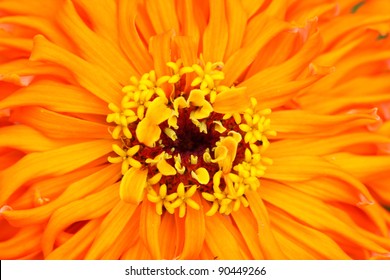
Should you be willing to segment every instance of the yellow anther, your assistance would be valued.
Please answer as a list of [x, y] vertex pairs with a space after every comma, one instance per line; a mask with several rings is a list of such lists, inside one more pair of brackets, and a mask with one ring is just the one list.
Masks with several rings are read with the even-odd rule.
[[213, 189], [215, 193], [217, 193], [221, 192], [220, 188], [219, 187], [223, 173], [221, 172], [223, 171], [219, 171], [215, 173], [213, 177]]
[[203, 77], [204, 75], [204, 71], [201, 66], [197, 64], [193, 64], [192, 67], [194, 71], [199, 77]]
[[179, 67], [178, 63], [172, 62], [168, 62], [166, 65], [172, 69], [174, 73], [175, 74], [179, 72]]
[[223, 133], [227, 130], [220, 121], [213, 121], [214, 125], [215, 124], [214, 128], [217, 132], [222, 133]]
[[210, 181], [210, 177], [208, 172], [205, 168], [201, 167], [196, 170], [191, 172], [191, 176], [199, 182], [200, 184], [205, 185]]
[[185, 167], [181, 165], [181, 157], [179, 153], [177, 156], [174, 156], [174, 160], [175, 162], [174, 166], [179, 174], [181, 174], [181, 175], [185, 173], [185, 169], [186, 169]]
[[162, 178], [162, 174], [161, 173], [157, 173], [157, 174], [152, 177], [153, 178], [148, 179], [148, 184], [150, 185], [154, 185], [158, 183], [161, 179]]
[[215, 196], [209, 193], [205, 192], [203, 192], [202, 195], [203, 198], [208, 201], [212, 202], [216, 200]]
[[190, 155], [190, 163], [194, 165], [196, 165], [198, 162], [198, 157], [193, 155]]
[[193, 124], [197, 127], [198, 127], [200, 132], [203, 133], [207, 134], [207, 126], [205, 122], [206, 121], [199, 121], [198, 119], [194, 118], [193, 119], [190, 115], [190, 118]]
[[218, 212], [219, 205], [218, 201], [214, 201], [209, 211], [207, 213], [206, 211], [206, 216], [212, 216]]
[[173, 129], [169, 128], [166, 128], [165, 127], [164, 132], [172, 141], [176, 141], [178, 138], [175, 131]]
[[208, 149], [204, 152], [203, 157], [203, 159], [205, 163], [208, 163], [212, 162], [212, 157], [211, 157], [209, 149], [207, 148]]
[[186, 66], [184, 67], [183, 67], [179, 70], [179, 74], [182, 75], [189, 73], [192, 73], [194, 70], [192, 67]]

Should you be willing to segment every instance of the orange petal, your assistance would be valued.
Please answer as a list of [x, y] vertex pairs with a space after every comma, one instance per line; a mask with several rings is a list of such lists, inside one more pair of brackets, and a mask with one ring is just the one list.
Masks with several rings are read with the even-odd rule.
[[296, 110], [285, 110], [281, 111], [273, 112], [270, 117], [273, 129], [279, 132], [277, 138], [301, 138], [304, 134], [306, 138], [309, 133], [312, 136], [325, 136], [335, 135], [350, 129], [377, 123], [379, 119], [376, 113], [376, 110], [351, 112], [343, 114], [333, 115], [322, 115], [306, 112], [308, 111]]
[[217, 95], [214, 103], [213, 104], [213, 108], [215, 112], [224, 114], [235, 113], [239, 113], [243, 112], [250, 107], [250, 100], [247, 92], [245, 87], [240, 87], [238, 88], [234, 88], [226, 90], [222, 92]]
[[248, 248], [252, 255], [255, 260], [265, 259], [259, 240], [258, 232], [257, 228], [252, 225], [256, 225], [256, 221], [252, 213], [248, 208], [244, 207], [240, 207], [239, 211], [233, 212], [231, 214], [236, 224], [244, 239], [248, 246]]
[[[198, 7], [199, 10], [199, 1], [197, 2], [193, 0], [185, 0], [182, 6], [182, 9], [181, 14], [183, 15], [183, 19], [181, 23], [182, 27], [183, 33], [184, 34], [193, 40], [194, 44], [196, 47], [196, 54], [198, 49], [200, 38], [200, 24], [195, 20], [199, 20], [199, 16], [200, 12], [196, 13]], [[184, 64], [187, 65], [192, 65], [192, 63], [188, 64]], [[179, 13], [180, 15], [180, 10]]]
[[[129, 77], [137, 73], [127, 61], [117, 46], [117, 45], [101, 37], [96, 33], [88, 28], [78, 14], [72, 2], [68, 0], [64, 2], [64, 6], [58, 14], [57, 22], [68, 35], [75, 44], [81, 53], [81, 57], [87, 61], [108, 73], [118, 82], [123, 85], [127, 84]], [[113, 2], [110, 6], [104, 8], [105, 19], [112, 15], [111, 24], [115, 23], [117, 17], [116, 16], [115, 6]], [[100, 3], [94, 3], [90, 8], [94, 9], [95, 13], [100, 9], [94, 7]], [[97, 21], [102, 22], [100, 15]], [[111, 34], [114, 35], [115, 31]], [[116, 25], [114, 29], [116, 31]]]
[[57, 113], [38, 107], [25, 107], [14, 110], [11, 116], [12, 121], [24, 124], [36, 129], [43, 133], [45, 135], [52, 138], [85, 138], [110, 139], [112, 138], [107, 129], [107, 126], [102, 124], [88, 121]]
[[[338, 244], [325, 233], [311, 228], [296, 221], [290, 217], [279, 212], [270, 210], [271, 219], [275, 228], [280, 228], [282, 236], [289, 236], [298, 247], [303, 251], [316, 259], [326, 259], [335, 260], [350, 259], [350, 257], [342, 250]], [[291, 259], [301, 259], [303, 253], [297, 252], [287, 255]], [[285, 246], [282, 250], [286, 251]]]
[[132, 167], [131, 169], [126, 172], [121, 181], [120, 186], [120, 196], [122, 200], [129, 203], [138, 205], [143, 198], [144, 194], [144, 190], [146, 185], [148, 170], [146, 169], [140, 169]]
[[13, 24], [18, 25], [29, 28], [33, 28], [37, 30], [39, 34], [41, 34], [45, 36], [55, 43], [68, 49], [72, 48], [68, 40], [64, 35], [58, 28], [56, 25], [51, 24], [50, 20], [46, 18], [31, 16], [32, 15], [27, 16], [23, 16], [17, 15], [19, 16], [12, 16], [4, 17], [0, 18], [0, 24]]
[[[34, 224], [42, 223], [48, 220], [54, 211], [72, 202], [80, 199], [98, 190], [102, 187], [113, 184], [119, 179], [120, 167], [110, 164], [110, 165], [87, 170], [89, 174], [82, 173], [83, 177], [74, 180], [75, 176], [69, 178], [65, 177], [59, 177], [65, 184], [67, 188], [65, 190], [57, 199], [52, 200], [41, 206], [30, 209], [26, 209], [7, 211], [2, 214], [9, 223], [19, 227]], [[52, 187], [60, 188], [53, 179], [46, 184], [50, 184], [51, 189]], [[37, 185], [36, 183], [35, 188], [43, 192], [43, 184]]]
[[97, 233], [97, 230], [100, 224], [102, 219], [98, 218], [90, 221], [73, 235], [70, 239], [60, 246], [56, 248], [45, 257], [45, 259], [50, 260], [66, 260], [83, 259], [86, 252], [93, 241]]
[[242, 42], [246, 28], [248, 16], [245, 10], [241, 1], [235, 0], [226, 1], [226, 17], [228, 24], [228, 41], [225, 53], [224, 60], [227, 61], [230, 56], [237, 50], [241, 47]]
[[225, 12], [225, 4], [223, 0], [215, 0], [210, 2], [210, 16], [208, 25], [203, 35], [203, 56], [205, 61], [216, 62], [222, 61], [225, 53], [228, 40], [228, 30]]
[[[87, 0], [77, 0], [76, 3], [84, 10], [92, 24], [94, 32], [100, 36], [114, 43], [117, 43], [118, 37], [118, 25], [117, 14], [118, 10], [117, 3], [109, 1], [101, 0], [91, 2]], [[100, 16], [104, 13], [104, 17]]]
[[109, 248], [113, 246], [119, 236], [126, 226], [128, 226], [128, 222], [132, 219], [133, 214], [137, 208], [137, 205], [125, 203], [124, 201], [120, 201], [107, 215], [102, 222], [97, 232], [96, 237], [93, 242], [84, 259], [96, 260], [97, 259], [101, 259], [102, 257]]
[[161, 250], [161, 255], [163, 259], [171, 260], [177, 258], [175, 255], [177, 239], [176, 235], [177, 235], [176, 231], [178, 230], [176, 228], [177, 226], [175, 222], [175, 216], [168, 213], [169, 212], [164, 212], [166, 213], [162, 215], [161, 224], [159, 230], [159, 242]]
[[[224, 260], [231, 259], [247, 259], [251, 258], [250, 254], [248, 251], [247, 246], [245, 242], [238, 231], [225, 217], [218, 213], [212, 216], [206, 216], [205, 219], [206, 230], [205, 239], [205, 243], [209, 248], [213, 255], [213, 258], [216, 258]], [[203, 206], [206, 208], [207, 212], [209, 207], [208, 203], [202, 200]]]
[[153, 62], [150, 54], [145, 46], [142, 41], [135, 25], [135, 20], [137, 16], [137, 2], [132, 0], [122, 0], [117, 3], [118, 14], [119, 22], [118, 26], [119, 32], [119, 43], [122, 48], [123, 52], [127, 55], [128, 59], [135, 69], [137, 69], [140, 74], [149, 72], [153, 67]]
[[[224, 72], [226, 73], [223, 83], [224, 84], [229, 86], [234, 84], [242, 74], [254, 60], [262, 47], [274, 37], [281, 32], [289, 27], [285, 22], [280, 21], [272, 20], [264, 16], [264, 20], [265, 24], [261, 24], [262, 26], [261, 30], [256, 30], [257, 33], [254, 40], [239, 49], [229, 57], [224, 68]], [[247, 37], [246, 40], [250, 40]]]
[[339, 135], [331, 136], [324, 138], [316, 138], [294, 139], [282, 140], [272, 143], [266, 152], [268, 157], [272, 158], [285, 156], [300, 155], [327, 155], [338, 151], [342, 151], [349, 147], [360, 144], [375, 145], [389, 143], [389, 138], [381, 135], [365, 132], [356, 132], [354, 133], [343, 133]]
[[[6, 126], [0, 128], [0, 133], [2, 136], [0, 139], [0, 147], [8, 147], [19, 150], [25, 152], [32, 152], [45, 151], [63, 146], [67, 142], [61, 141], [55, 141], [51, 139], [44, 136], [35, 130], [28, 126], [22, 125], [14, 125], [12, 126]], [[24, 137], [28, 134], [28, 138]]]
[[[293, 216], [294, 218], [315, 228], [321, 231], [325, 231], [334, 233], [347, 243], [353, 244], [353, 246], [357, 246], [379, 253], [387, 253], [386, 249], [383, 248], [372, 240], [366, 237], [361, 234], [362, 229], [355, 224], [349, 223], [348, 224], [333, 214], [330, 207], [325, 204], [322, 200], [316, 199], [299, 191], [294, 190], [287, 186], [274, 182], [267, 181], [263, 183], [264, 188], [262, 189], [261, 196], [265, 200]], [[321, 216], [321, 220], [317, 218]]]
[[[53, 111], [62, 112], [70, 112], [85, 113], [106, 115], [106, 114], [110, 113], [106, 103], [92, 95], [87, 91], [79, 87], [48, 81], [42, 81], [29, 85], [28, 88], [23, 88], [4, 99], [0, 101], [0, 108], [11, 108], [21, 106], [41, 106]], [[52, 93], [56, 91], [56, 95]]]
[[34, 61], [46, 61], [61, 65], [73, 73], [80, 84], [82, 86], [101, 99], [109, 103], [119, 104], [121, 99], [121, 85], [111, 76], [107, 72], [100, 68], [61, 48], [50, 42], [41, 35], [37, 35], [34, 39], [34, 48], [32, 53], [30, 59]]
[[269, 217], [267, 209], [264, 204], [262, 199], [258, 193], [253, 191], [248, 191], [246, 194], [249, 204], [249, 206], [257, 222], [258, 236], [263, 253], [266, 259], [286, 259], [286, 257], [276, 240], [273, 233], [272, 228], [270, 224]]
[[[202, 246], [204, 242], [206, 229], [205, 228], [205, 215], [202, 208], [199, 210], [195, 210], [190, 207], [187, 207], [185, 225], [184, 246], [179, 259], [198, 259], [201, 249], [202, 251]], [[201, 198], [197, 192], [192, 198], [201, 206]]]
[[356, 201], [356, 203], [364, 204], [368, 204], [373, 201], [372, 195], [368, 191], [365, 185], [359, 180], [349, 174], [344, 172], [334, 165], [327, 162], [323, 158], [312, 156], [291, 156], [293, 157], [273, 158], [274, 162], [273, 165], [268, 167], [265, 176], [263, 177], [271, 179], [275, 178], [280, 182], [300, 182], [316, 178], [323, 176], [336, 178], [347, 183], [359, 193], [360, 201]]
[[107, 249], [102, 257], [103, 260], [117, 260], [124, 255], [126, 251], [136, 243], [139, 239], [139, 229], [140, 213], [141, 207], [137, 207], [136, 211], [134, 213], [131, 218], [124, 227], [110, 248]]
[[153, 258], [152, 257], [147, 248], [142, 240], [138, 239], [136, 243], [131, 247], [127, 249], [127, 250], [121, 257], [122, 260], [150, 260]]
[[161, 222], [161, 216], [156, 213], [155, 204], [145, 200], [142, 204], [141, 216], [140, 223], [139, 231], [141, 240], [142, 240], [150, 254], [153, 259], [161, 259], [161, 250], [159, 242], [159, 230]]
[[242, 4], [244, 9], [246, 12], [248, 16], [248, 18], [250, 18], [258, 11], [260, 7], [262, 7], [265, 1], [266, 0], [242, 0]]
[[90, 195], [83, 199], [74, 201], [56, 210], [51, 217], [45, 229], [43, 236], [42, 246], [45, 257], [46, 256], [53, 251], [54, 242], [58, 234], [72, 224], [80, 221], [94, 219], [102, 216], [112, 209], [119, 201], [118, 191], [119, 183], [117, 183], [106, 188], [99, 192]]
[[179, 32], [179, 25], [176, 13], [175, 7], [176, 3], [172, 0], [146, 0], [145, 3], [146, 8], [149, 15], [150, 20], [157, 34], [163, 33], [167, 31], [174, 30], [175, 32]]
[[55, 175], [57, 176], [77, 169], [86, 164], [111, 152], [111, 141], [105, 140], [97, 140], [93, 141], [62, 147], [44, 152], [28, 154], [15, 164], [0, 173], [0, 186], [1, 190], [0, 195], [0, 204], [3, 204], [17, 189], [25, 183], [35, 178], [51, 175]]
[[7, 240], [0, 242], [0, 259], [18, 259], [26, 256], [34, 252], [40, 251], [41, 235], [42, 231], [42, 227], [39, 225], [36, 226], [24, 227], [19, 230], [14, 236]]
[[156, 72], [157, 77], [160, 77], [164, 75], [169, 75], [170, 71], [166, 63], [171, 61], [171, 40], [173, 36], [172, 30], [167, 32], [151, 37], [149, 43], [149, 51], [152, 55], [154, 62], [154, 68]]

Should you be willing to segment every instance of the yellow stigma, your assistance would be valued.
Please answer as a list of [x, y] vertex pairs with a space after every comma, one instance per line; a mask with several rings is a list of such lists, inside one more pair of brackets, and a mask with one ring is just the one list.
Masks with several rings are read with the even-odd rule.
[[154, 70], [139, 77], [130, 77], [130, 83], [123, 88], [123, 96], [120, 104], [109, 104], [109, 109], [113, 112], [107, 115], [107, 122], [113, 125], [109, 130], [116, 142], [113, 146], [113, 155], [108, 156], [108, 161], [113, 164], [121, 164], [122, 180], [120, 186], [120, 193], [123, 200], [130, 203], [138, 203], [145, 198], [156, 205], [156, 212], [160, 215], [165, 211], [172, 214], [178, 212], [179, 217], [185, 217], [189, 207], [198, 211], [201, 206], [200, 200], [204, 199], [210, 206], [206, 211], [208, 216], [218, 213], [227, 215], [249, 205], [245, 195], [248, 190], [257, 190], [268, 165], [272, 164], [272, 160], [263, 156], [270, 143], [269, 139], [277, 134], [272, 128], [269, 117], [271, 109], [257, 109], [257, 100], [248, 98], [244, 88], [223, 86], [224, 75], [222, 62], [204, 62], [202, 56], [197, 64], [183, 65], [181, 58], [174, 62], [167, 62], [167, 68], [172, 74], [158, 77]]

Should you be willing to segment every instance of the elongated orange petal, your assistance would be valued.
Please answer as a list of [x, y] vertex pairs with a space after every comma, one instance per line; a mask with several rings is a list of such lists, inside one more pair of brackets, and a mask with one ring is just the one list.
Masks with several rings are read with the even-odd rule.
[[146, 0], [145, 3], [151, 22], [157, 34], [167, 32], [165, 31], [173, 30], [178, 33], [179, 29], [179, 25], [175, 9], [175, 4], [173, 0]]
[[11, 238], [5, 241], [0, 242], [0, 259], [16, 259], [24, 257], [31, 253], [35, 252], [40, 250], [41, 236], [42, 228], [39, 224], [35, 226], [32, 226], [23, 228], [19, 230], [17, 234]]
[[[246, 259], [251, 257], [247, 253], [246, 245], [237, 231], [223, 216], [218, 213], [210, 217], [205, 217], [206, 229], [205, 242], [209, 248], [213, 255], [213, 258], [224, 259]], [[207, 207], [206, 210], [210, 207], [202, 200], [204, 206]]]
[[248, 249], [249, 249], [254, 259], [258, 260], [265, 259], [260, 243], [257, 229], [252, 225], [256, 224], [256, 220], [252, 213], [248, 208], [244, 207], [240, 207], [239, 211], [232, 213], [232, 216], [245, 241], [248, 245]]
[[174, 259], [178, 258], [175, 255], [177, 239], [177, 231], [176, 227], [177, 227], [175, 220], [175, 216], [168, 213], [168, 212], [164, 212], [166, 213], [162, 215], [161, 220], [161, 224], [159, 230], [159, 242], [161, 250], [161, 255], [163, 259]]
[[31, 16], [10, 16], [8, 17], [4, 17], [0, 18], [0, 23], [13, 24], [35, 29], [41, 34], [42, 34], [57, 44], [65, 47], [68, 49], [72, 48], [68, 40], [62, 32], [47, 19], [46, 18]]
[[288, 181], [297, 182], [317, 178], [320, 173], [323, 176], [336, 178], [345, 182], [358, 191], [360, 200], [355, 202], [363, 205], [373, 201], [372, 195], [368, 191], [364, 184], [349, 174], [337, 168], [320, 157], [308, 156], [293, 156], [291, 157], [275, 158], [273, 165], [268, 167], [266, 175], [263, 177], [272, 179], [276, 176], [279, 182]]
[[118, 2], [118, 10], [119, 22], [118, 26], [119, 32], [119, 43], [131, 64], [137, 69], [140, 74], [149, 72], [153, 66], [153, 62], [151, 56], [143, 43], [137, 30], [135, 24], [135, 19], [137, 15], [137, 2], [130, 0], [124, 0]]
[[228, 40], [228, 30], [225, 11], [225, 4], [223, 0], [215, 0], [210, 2], [210, 16], [209, 23], [203, 35], [203, 53], [205, 61], [214, 61], [212, 62], [222, 61], [225, 53]]
[[[27, 88], [23, 88], [7, 98], [0, 101], [0, 108], [9, 108], [21, 106], [41, 106], [53, 111], [62, 112], [71, 112], [97, 114], [107, 115], [110, 112], [105, 103], [88, 92], [79, 87], [48, 81], [42, 81], [31, 85]], [[52, 94], [54, 92], [57, 94]]]
[[227, 0], [226, 3], [226, 17], [228, 24], [228, 41], [225, 53], [224, 60], [227, 61], [230, 56], [237, 50], [240, 48], [244, 35], [246, 27], [248, 16], [241, 2], [237, 0]]
[[149, 260], [153, 259], [151, 254], [148, 251], [146, 247], [143, 242], [139, 239], [138, 239], [136, 243], [131, 247], [127, 249], [127, 250], [121, 257], [121, 259], [125, 260], [129, 259], [130, 260]]
[[133, 204], [138, 204], [143, 198], [144, 193], [144, 189], [146, 185], [148, 170], [146, 169], [140, 169], [132, 167], [131, 169], [126, 172], [121, 181], [120, 186], [120, 196], [123, 201]]
[[102, 219], [98, 218], [90, 221], [84, 226], [67, 241], [59, 247], [56, 248], [50, 253], [46, 256], [46, 259], [51, 260], [62, 260], [81, 259], [84, 257], [85, 253], [95, 237], [97, 233], [98, 226], [100, 225]]
[[[117, 16], [118, 8], [115, 2], [104, 0], [100, 0], [92, 2], [87, 0], [78, 0], [73, 1], [85, 10], [84, 11], [88, 14], [93, 26], [93, 31], [100, 36], [117, 44], [118, 36], [118, 29]], [[100, 16], [104, 13], [104, 17]]]
[[[102, 187], [113, 184], [117, 181], [120, 168], [119, 166], [111, 165], [102, 168], [100, 167], [89, 171], [89, 172], [94, 171], [90, 176], [84, 174], [84, 178], [78, 180], [74, 182], [67, 182], [67, 189], [56, 199], [36, 208], [7, 211], [2, 214], [7, 221], [16, 226], [25, 226], [31, 224], [41, 223], [49, 219], [53, 212], [59, 208], [84, 197], [98, 190]], [[60, 178], [66, 182], [66, 178]]]
[[142, 205], [140, 224], [139, 230], [140, 232], [140, 236], [142, 240], [153, 259], [161, 259], [161, 250], [159, 242], [159, 230], [161, 222], [161, 215], [157, 214], [155, 209], [155, 205], [147, 200], [145, 200]]
[[[28, 154], [14, 165], [0, 173], [0, 186], [1, 190], [0, 197], [0, 204], [2, 204], [23, 184], [29, 180], [43, 176], [52, 175], [61, 175], [76, 169], [106, 154], [111, 151], [111, 141], [105, 140], [96, 140], [68, 146], [67, 146], [45, 152]], [[69, 155], [75, 155], [74, 157], [70, 157]]]
[[31, 57], [32, 61], [49, 61], [63, 66], [72, 72], [76, 77], [81, 86], [90, 91], [95, 95], [108, 103], [119, 104], [121, 88], [118, 82], [104, 70], [99, 68], [75, 55], [61, 48], [50, 42], [41, 35], [37, 35], [34, 39], [34, 48]]
[[278, 137], [287, 137], [289, 138], [300, 137], [299, 135], [311, 134], [312, 136], [331, 135], [339, 133], [353, 128], [377, 123], [379, 119], [375, 109], [364, 112], [352, 112], [344, 114], [334, 115], [321, 115], [307, 112], [300, 110], [289, 110], [274, 112], [271, 117], [272, 126], [278, 133]]
[[101, 259], [108, 260], [116, 260], [123, 256], [128, 249], [133, 246], [138, 241], [139, 243], [139, 227], [140, 213], [141, 207], [137, 207], [136, 211], [134, 213], [116, 239], [110, 248], [107, 249]]
[[[22, 125], [17, 125], [13, 126], [0, 127], [0, 133], [2, 136], [0, 139], [0, 147], [8, 147], [12, 148], [17, 149], [24, 152], [29, 152], [46, 151], [52, 149], [58, 148], [62, 146], [67, 142], [63, 141], [56, 141], [52, 139], [46, 137], [37, 131], [28, 126]], [[28, 134], [28, 138], [24, 137]]]
[[258, 232], [259, 232], [258, 236], [263, 253], [264, 257], [270, 259], [286, 259], [286, 257], [276, 240], [272, 231], [268, 213], [262, 199], [259, 194], [253, 191], [251, 191], [246, 195], [251, 208], [253, 214], [256, 219]]
[[[180, 259], [198, 259], [202, 246], [204, 242], [206, 229], [205, 228], [205, 214], [202, 208], [199, 210], [195, 210], [190, 207], [187, 207], [186, 215], [185, 228], [185, 237], [183, 250]], [[197, 192], [192, 198], [200, 205], [201, 203], [201, 198]]]
[[213, 107], [214, 111], [220, 113], [224, 114], [233, 113], [237, 113], [245, 111], [250, 105], [250, 101], [245, 87], [240, 87], [236, 88], [229, 89], [220, 93], [216, 97], [214, 104], [213, 102]]
[[46, 257], [53, 250], [54, 244], [57, 235], [62, 231], [75, 222], [98, 218], [110, 211], [119, 201], [118, 190], [119, 184], [117, 183], [100, 191], [90, 195], [83, 199], [77, 200], [62, 207], [55, 211], [51, 217], [45, 229], [43, 237], [42, 249]]
[[88, 259], [100, 259], [104, 254], [114, 243], [122, 231], [128, 223], [132, 216], [138, 206], [137, 205], [125, 203], [124, 201], [120, 201], [107, 215], [101, 224], [99, 230], [97, 230], [97, 235], [88, 252], [85, 258]]
[[239, 49], [229, 57], [224, 68], [226, 72], [226, 76], [223, 83], [230, 86], [235, 82], [253, 61], [261, 48], [264, 47], [267, 42], [279, 33], [288, 28], [288, 26], [285, 22], [279, 21], [273, 21], [264, 16], [263, 21], [265, 22], [260, 30], [255, 31], [260, 33], [253, 36], [256, 36], [254, 40], [248, 44]]
[[267, 150], [267, 156], [272, 158], [277, 157], [293, 155], [325, 155], [337, 152], [354, 145], [365, 143], [366, 144], [384, 144], [389, 142], [389, 138], [384, 136], [365, 132], [357, 132], [353, 133], [345, 133], [323, 139], [322, 138], [296, 139], [283, 140], [273, 143]]
[[[263, 184], [268, 187], [262, 190], [261, 195], [268, 202], [289, 213], [299, 220], [307, 223], [319, 230], [326, 230], [335, 233], [344, 239], [357, 245], [372, 251], [380, 253], [387, 253], [386, 249], [383, 248], [368, 238], [363, 236], [359, 231], [359, 228], [353, 224], [347, 224], [333, 215], [326, 204], [322, 201], [311, 197], [300, 192], [295, 191], [288, 187], [274, 182], [268, 182]], [[270, 197], [268, 189], [272, 189], [272, 194]], [[322, 217], [322, 219], [318, 219], [318, 217]]]
[[107, 129], [107, 126], [102, 124], [79, 119], [50, 111], [39, 107], [25, 107], [22, 109], [18, 109], [13, 112], [11, 116], [12, 120], [32, 127], [40, 131], [45, 135], [52, 138], [75, 138], [73, 139], [81, 138], [110, 139], [112, 138]]
[[165, 75], [169, 75], [170, 71], [166, 64], [167, 62], [171, 61], [171, 40], [173, 35], [172, 31], [167, 31], [167, 32], [154, 36], [150, 38], [149, 46], [149, 50], [152, 55], [154, 62], [154, 68], [158, 77]]
[[[314, 259], [332, 259], [330, 260], [350, 259], [350, 257], [340, 248], [338, 244], [323, 232], [315, 230], [300, 223], [276, 211], [270, 211], [271, 218], [273, 222], [272, 224], [277, 228], [279, 228], [283, 231], [283, 235], [292, 237], [293, 240], [298, 243], [297, 245], [301, 247], [305, 251], [314, 256]], [[290, 256], [291, 259], [295, 259], [299, 258], [299, 254]]]
[[[58, 22], [64, 31], [80, 49], [82, 58], [96, 66], [97, 66], [106, 71], [117, 81], [124, 85], [128, 82], [128, 77], [137, 73], [127, 61], [116, 45], [99, 36], [88, 28], [79, 16], [76, 11], [72, 1], [65, 1], [63, 7], [58, 15]], [[105, 13], [107, 17], [116, 12], [111, 10], [114, 6], [110, 5]], [[114, 21], [116, 19], [116, 15], [113, 18]]]

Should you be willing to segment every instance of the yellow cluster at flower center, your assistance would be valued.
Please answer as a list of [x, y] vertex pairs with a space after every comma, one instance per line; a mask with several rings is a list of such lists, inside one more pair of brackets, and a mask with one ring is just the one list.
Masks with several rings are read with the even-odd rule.
[[172, 75], [157, 77], [155, 71], [144, 74], [139, 80], [133, 76], [130, 80], [131, 84], [123, 87], [123, 97], [120, 104], [109, 104], [111, 112], [107, 117], [107, 122], [113, 125], [110, 129], [113, 138], [118, 141], [113, 146], [113, 154], [107, 158], [110, 163], [121, 164], [122, 176], [120, 187], [121, 200], [131, 203], [140, 203], [146, 196], [149, 201], [156, 204], [156, 212], [161, 215], [164, 211], [173, 214], [177, 209], [180, 217], [185, 216], [187, 207], [199, 210], [202, 199], [209, 202], [211, 206], [206, 215], [212, 215], [217, 212], [228, 214], [239, 209], [242, 204], [245, 208], [249, 204], [244, 194], [249, 190], [256, 190], [260, 185], [259, 179], [263, 176], [267, 165], [272, 164], [271, 160], [262, 156], [269, 145], [268, 137], [276, 134], [270, 127], [269, 115], [271, 110], [257, 110], [257, 100], [245, 98], [245, 88], [221, 85], [224, 79], [223, 63], [200, 62], [191, 66], [184, 66], [180, 60], [167, 63]]

